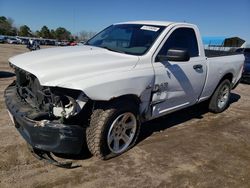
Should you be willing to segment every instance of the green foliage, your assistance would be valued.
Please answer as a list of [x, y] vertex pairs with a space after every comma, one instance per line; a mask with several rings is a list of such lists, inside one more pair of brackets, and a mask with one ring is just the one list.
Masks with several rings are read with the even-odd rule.
[[50, 31], [50, 35], [51, 39], [56, 39], [56, 34], [55, 30], [51, 29]]
[[20, 26], [18, 34], [20, 36], [26, 36], [31, 37], [32, 35], [32, 33], [30, 29], [27, 25], [22, 25], [24, 26]]
[[58, 40], [69, 40], [71, 36], [71, 33], [69, 31], [62, 27], [60, 27], [55, 30], [55, 35]]
[[37, 30], [34, 34], [34, 36], [39, 37], [41, 37], [40, 31]]
[[90, 32], [84, 31], [80, 32], [78, 36], [75, 36], [71, 35], [70, 31], [62, 27], [58, 27], [57, 29], [51, 29], [51, 30], [45, 25], [39, 30], [33, 33], [30, 28], [26, 25], [22, 25], [19, 29], [13, 26], [13, 21], [11, 18], [7, 18], [3, 16], [0, 16], [0, 35], [3, 35], [16, 36], [16, 35], [28, 37], [40, 37], [48, 39], [56, 39], [60, 41], [63, 40], [74, 41], [83, 40], [85, 41], [90, 38], [95, 34], [94, 32]]
[[0, 35], [9, 35], [13, 36], [16, 35], [17, 31], [18, 30], [14, 27], [13, 26], [13, 20], [11, 18], [7, 18], [3, 16], [0, 16]]
[[43, 26], [40, 31], [40, 37], [45, 38], [51, 38], [51, 34], [50, 31], [47, 26]]

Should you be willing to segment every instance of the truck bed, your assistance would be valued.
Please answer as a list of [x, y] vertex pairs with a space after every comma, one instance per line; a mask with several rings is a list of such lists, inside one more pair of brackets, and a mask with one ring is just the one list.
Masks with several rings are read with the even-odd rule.
[[237, 55], [241, 53], [232, 51], [227, 51], [215, 50], [205, 49], [205, 56], [209, 58], [214, 57], [228, 56], [233, 55]]

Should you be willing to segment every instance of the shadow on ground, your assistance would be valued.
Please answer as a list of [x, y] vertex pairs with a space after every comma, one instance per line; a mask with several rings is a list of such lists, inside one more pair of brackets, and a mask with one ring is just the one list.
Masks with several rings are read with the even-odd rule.
[[0, 78], [7, 78], [15, 76], [15, 74], [11, 72], [1, 71], [0, 72]]
[[246, 81], [247, 80], [243, 80], [242, 79], [241, 84], [248, 85], [250, 85], [250, 80]]
[[80, 154], [75, 155], [69, 154], [53, 154], [57, 157], [63, 158], [64, 159], [79, 160], [84, 160], [88, 159], [92, 157], [92, 155], [88, 149], [86, 143], [84, 143], [84, 146], [83, 146], [81, 151]]
[[[204, 114], [208, 113], [209, 112], [208, 107], [208, 102], [206, 101], [201, 103], [172, 113], [154, 120], [147, 122], [142, 125], [141, 130], [140, 136], [138, 140], [138, 143], [142, 141], [153, 134], [155, 132], [157, 132], [165, 130], [169, 128], [180, 124], [190, 120], [193, 119], [202, 119]], [[229, 107], [232, 103], [236, 102], [240, 99], [240, 95], [233, 93], [231, 93], [230, 102]]]

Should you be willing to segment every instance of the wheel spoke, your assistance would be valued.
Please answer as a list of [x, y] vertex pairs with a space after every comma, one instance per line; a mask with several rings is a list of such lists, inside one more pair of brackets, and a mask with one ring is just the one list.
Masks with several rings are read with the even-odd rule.
[[130, 138], [129, 137], [125, 132], [122, 134], [122, 139], [126, 144], [128, 142]]
[[126, 123], [126, 122], [130, 117], [130, 115], [129, 114], [125, 114], [122, 118], [122, 122], [125, 123]]
[[116, 126], [120, 126], [118, 125], [122, 123], [122, 118], [119, 118], [116, 122], [114, 126], [115, 127]]
[[115, 135], [113, 131], [108, 140], [108, 144], [111, 144], [114, 139], [115, 139]]
[[228, 94], [228, 90], [226, 90], [223, 92], [223, 96], [227, 96]]
[[135, 124], [135, 122], [131, 121], [129, 122], [125, 124], [124, 123], [124, 127], [126, 130], [134, 128]]
[[120, 139], [116, 138], [114, 140], [114, 150], [118, 151], [119, 149], [119, 140]]
[[228, 87], [226, 86], [224, 86], [221, 91], [219, 96], [218, 105], [221, 109], [227, 102], [229, 98], [229, 93], [230, 91]]

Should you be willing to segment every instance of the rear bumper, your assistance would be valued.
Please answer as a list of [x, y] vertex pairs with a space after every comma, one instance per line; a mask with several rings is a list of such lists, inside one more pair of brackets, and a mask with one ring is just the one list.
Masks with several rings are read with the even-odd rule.
[[77, 125], [67, 125], [54, 121], [45, 120], [41, 121], [35, 121], [27, 117], [31, 110], [34, 111], [29, 105], [21, 101], [21, 99], [17, 96], [15, 86], [9, 86], [5, 91], [4, 95], [7, 108], [9, 110], [10, 114], [13, 118], [15, 126], [22, 136], [32, 147], [46, 151], [58, 153], [76, 154], [80, 153], [83, 145], [84, 135], [84, 130], [81, 126]]

